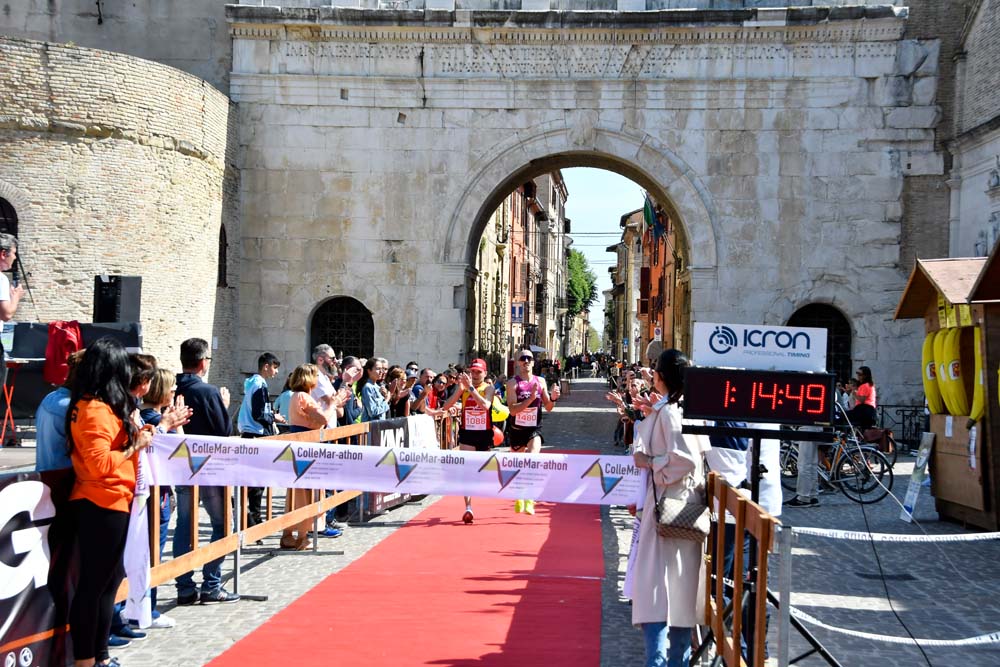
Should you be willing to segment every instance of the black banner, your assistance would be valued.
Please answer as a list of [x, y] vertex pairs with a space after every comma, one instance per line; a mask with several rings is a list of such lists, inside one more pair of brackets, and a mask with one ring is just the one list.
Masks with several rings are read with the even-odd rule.
[[[410, 448], [410, 437], [407, 417], [369, 422], [369, 445], [385, 447], [395, 447]], [[410, 494], [401, 493], [367, 492], [363, 495], [366, 511], [370, 514], [379, 514], [404, 504], [411, 499]]]
[[48, 667], [72, 664], [67, 628], [69, 605], [72, 598], [75, 565], [73, 524], [66, 503], [73, 481], [73, 470], [0, 476], [0, 664], [22, 667]]

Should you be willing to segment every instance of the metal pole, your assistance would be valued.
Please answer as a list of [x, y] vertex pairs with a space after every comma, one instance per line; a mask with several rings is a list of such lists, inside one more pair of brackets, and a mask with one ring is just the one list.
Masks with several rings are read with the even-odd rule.
[[241, 525], [243, 513], [242, 510], [243, 487], [237, 486], [235, 489], [235, 525], [238, 536], [238, 540], [234, 555], [233, 591], [236, 595], [240, 595], [241, 553], [243, 542], [243, 531], [245, 527]]
[[[753, 579], [749, 589], [749, 612], [745, 629], [747, 646], [751, 665], [763, 664], [757, 662], [755, 637], [756, 623], [756, 597], [758, 593], [759, 579], [756, 575], [757, 565], [757, 539], [750, 532], [747, 575]], [[761, 438], [756, 436], [752, 439], [751, 490], [751, 500], [755, 503], [759, 503], [761, 469], [760, 458]], [[744, 539], [744, 536], [738, 535], [734, 539]], [[743, 564], [733, 564], [739, 568]], [[734, 577], [737, 571], [734, 566]]]
[[793, 534], [790, 529], [779, 528], [778, 539], [778, 549], [780, 556], [779, 579], [779, 593], [780, 597], [778, 637], [778, 667], [788, 667], [790, 650], [790, 606], [792, 575], [792, 546]]

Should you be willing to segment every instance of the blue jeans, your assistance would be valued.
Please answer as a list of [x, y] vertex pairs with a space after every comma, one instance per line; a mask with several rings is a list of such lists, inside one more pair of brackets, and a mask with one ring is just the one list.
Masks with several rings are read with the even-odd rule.
[[[175, 487], [177, 506], [177, 516], [173, 544], [173, 557], [177, 558], [191, 551], [191, 525], [193, 513], [198, 509], [192, 507], [191, 487]], [[200, 487], [200, 499], [209, 516], [212, 529], [210, 541], [214, 542], [222, 538], [225, 532], [224, 519], [224, 487]], [[224, 556], [204, 564], [203, 569], [203, 580], [201, 593], [213, 594], [221, 588], [221, 566]], [[177, 577], [176, 581], [178, 597], [191, 595], [198, 591], [193, 579], [193, 572], [188, 572]]]
[[642, 624], [645, 646], [646, 660], [645, 667], [688, 667], [691, 656], [691, 638], [692, 628], [671, 626], [668, 630], [665, 622]]

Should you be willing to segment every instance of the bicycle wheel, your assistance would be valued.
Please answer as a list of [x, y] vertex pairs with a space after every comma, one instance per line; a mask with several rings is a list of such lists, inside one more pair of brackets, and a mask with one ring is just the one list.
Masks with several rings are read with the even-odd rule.
[[797, 486], [798, 468], [798, 447], [796, 443], [789, 441], [781, 441], [779, 454], [780, 480], [782, 487], [791, 491], [795, 491]]
[[887, 435], [888, 445], [888, 452], [881, 452], [886, 457], [892, 467], [896, 464], [898, 456], [898, 444], [891, 435]]
[[861, 447], [848, 452], [842, 457], [831, 474], [831, 481], [852, 501], [862, 504], [874, 503], [882, 499], [891, 491], [894, 480], [894, 474], [887, 458], [875, 448]]

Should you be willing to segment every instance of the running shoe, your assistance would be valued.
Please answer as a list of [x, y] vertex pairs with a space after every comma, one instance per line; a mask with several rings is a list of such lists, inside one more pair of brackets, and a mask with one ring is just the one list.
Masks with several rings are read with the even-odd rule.
[[152, 618], [151, 625], [148, 627], [155, 629], [168, 629], [176, 626], [176, 620], [164, 614], [160, 613], [159, 615]]
[[342, 530], [328, 526], [324, 530], [320, 531], [317, 535], [321, 537], [329, 537], [334, 538], [342, 536]]
[[522, 513], [525, 508], [525, 502], [522, 498], [515, 501], [514, 509], [516, 513]]
[[127, 647], [131, 644], [130, 640], [114, 635], [110, 635], [108, 642], [108, 648], [113, 648], [115, 649]]
[[473, 513], [471, 508], [467, 508], [464, 513], [462, 517], [462, 521], [466, 524], [472, 524], [474, 519]]
[[146, 639], [147, 635], [146, 633], [138, 629], [134, 629], [127, 624], [126, 624], [121, 627], [116, 629], [113, 634], [118, 637], [132, 641], [140, 641]]
[[535, 500], [524, 500], [524, 513], [531, 515], [535, 514]]

